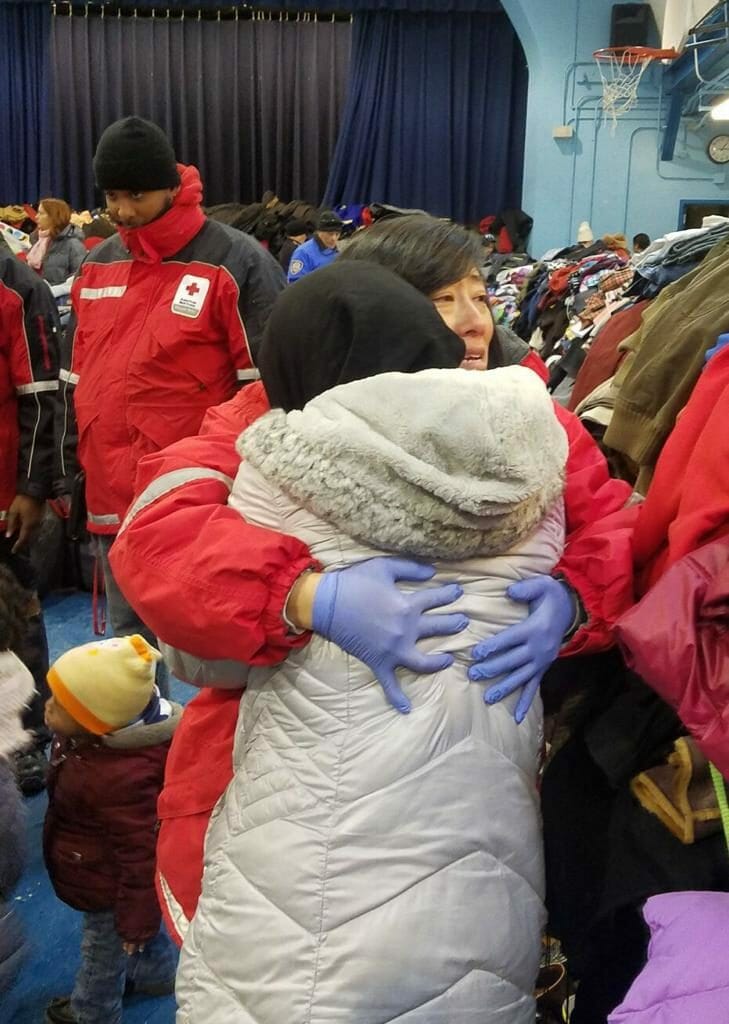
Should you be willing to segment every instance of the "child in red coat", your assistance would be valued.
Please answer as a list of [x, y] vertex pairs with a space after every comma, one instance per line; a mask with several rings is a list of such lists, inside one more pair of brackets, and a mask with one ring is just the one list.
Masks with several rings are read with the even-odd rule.
[[64, 653], [51, 668], [47, 677], [52, 695], [46, 705], [46, 723], [54, 734], [48, 790], [49, 802], [44, 831], [44, 857], [58, 898], [84, 913], [81, 967], [71, 996], [53, 999], [45, 1011], [48, 1024], [120, 1024], [124, 991], [160, 995], [174, 991], [175, 953], [167, 936], [160, 929], [161, 918], [154, 887], [157, 801], [162, 785], [169, 744], [182, 712], [180, 706], [160, 698], [154, 680], [159, 653], [138, 635], [87, 644]]

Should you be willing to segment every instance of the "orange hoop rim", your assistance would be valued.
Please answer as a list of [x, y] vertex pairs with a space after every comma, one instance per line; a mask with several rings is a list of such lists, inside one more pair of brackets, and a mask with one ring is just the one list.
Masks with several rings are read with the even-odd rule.
[[609, 47], [596, 50], [593, 54], [594, 59], [599, 62], [606, 62], [611, 61], [615, 58], [634, 64], [647, 60], [674, 60], [681, 56], [679, 52], [672, 48], [663, 49], [640, 46], [619, 46], [617, 47]]

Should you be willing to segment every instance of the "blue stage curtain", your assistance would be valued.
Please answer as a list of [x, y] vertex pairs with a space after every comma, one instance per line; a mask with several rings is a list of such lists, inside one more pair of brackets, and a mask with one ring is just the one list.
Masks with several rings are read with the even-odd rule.
[[[500, 0], [246, 0], [245, 4], [239, 5], [249, 9], [270, 11], [307, 12], [333, 12], [344, 13], [369, 10], [430, 11], [448, 12], [459, 11], [490, 12], [503, 9]], [[165, 12], [169, 8], [175, 15], [183, 11], [194, 14], [200, 11], [205, 15], [220, 10], [224, 17], [229, 17], [234, 6], [220, 0], [128, 0], [91, 0], [93, 12], [101, 6], [114, 13], [118, 7], [129, 10]], [[84, 7], [84, 0], [72, 0], [73, 5]], [[0, 0], [0, 5], [7, 2], [14, 3], [21, 0]], [[28, 3], [43, 2], [48, 0], [24, 0]]]
[[91, 206], [95, 199], [92, 165], [94, 147], [107, 124], [132, 113], [155, 121], [168, 133], [180, 161], [198, 166], [203, 182], [205, 204], [257, 200], [270, 188], [286, 200], [301, 198], [317, 204], [323, 195], [347, 91], [351, 34], [351, 22], [310, 16], [280, 20], [276, 15], [223, 20], [190, 17], [167, 18], [159, 6], [155, 17], [69, 16], [60, 13], [53, 19], [52, 48], [56, 190], [75, 206]]
[[464, 222], [477, 221], [485, 214], [520, 206], [528, 77], [525, 55], [506, 13], [373, 12], [355, 14], [349, 95], [326, 192], [326, 201], [333, 205], [376, 201], [423, 209]]
[[0, 159], [0, 205], [30, 202], [35, 204], [49, 188], [50, 134], [48, 122], [49, 52], [51, 13], [49, 4], [24, 1], [16, 3], [0, 3], [0, 121], [3, 137]]

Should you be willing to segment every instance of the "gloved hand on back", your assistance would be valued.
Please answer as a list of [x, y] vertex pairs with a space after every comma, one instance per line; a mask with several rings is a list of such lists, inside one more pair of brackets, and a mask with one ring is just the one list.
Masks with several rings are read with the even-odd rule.
[[523, 621], [509, 627], [479, 644], [473, 650], [474, 663], [467, 674], [472, 681], [485, 681], [504, 674], [500, 682], [484, 691], [484, 700], [489, 704], [496, 703], [517, 690], [522, 691], [514, 713], [515, 720], [519, 723], [523, 721], [537, 693], [543, 675], [555, 659], [567, 631], [575, 620], [577, 612], [576, 598], [566, 584], [549, 576], [544, 575], [517, 582], [508, 588], [507, 593], [512, 600], [529, 604], [529, 615]]
[[405, 593], [396, 586], [397, 581], [428, 582], [435, 573], [434, 567], [401, 558], [375, 558], [324, 574], [318, 583], [313, 606], [313, 630], [331, 641], [369, 666], [379, 681], [391, 705], [402, 713], [410, 712], [411, 704], [397, 683], [396, 668], [401, 667], [420, 674], [431, 674], [449, 667], [453, 661], [452, 655], [444, 653], [424, 654], [416, 646], [417, 641], [429, 637], [454, 635], [466, 628], [469, 620], [461, 613], [432, 613], [433, 609], [453, 603], [463, 594], [462, 588], [456, 584], [427, 588], [423, 587], [411, 593]]

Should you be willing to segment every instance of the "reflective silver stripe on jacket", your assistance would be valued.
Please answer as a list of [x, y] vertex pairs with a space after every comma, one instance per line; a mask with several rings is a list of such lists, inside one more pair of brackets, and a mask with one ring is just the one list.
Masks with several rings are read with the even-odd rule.
[[129, 509], [120, 529], [119, 534], [123, 531], [135, 516], [159, 498], [181, 486], [198, 480], [213, 479], [224, 483], [229, 492], [233, 487], [233, 479], [220, 472], [210, 469], [196, 467], [172, 471], [156, 479], [142, 492]]
[[251, 368], [249, 369], [240, 369], [236, 371], [237, 380], [241, 381], [254, 380], [260, 379], [260, 372], [255, 368]]
[[158, 639], [158, 645], [166, 665], [174, 676], [182, 681], [199, 688], [208, 687], [219, 689], [243, 689], [246, 685], [250, 668], [246, 663], [230, 659], [203, 659], [178, 648], [171, 646]]
[[124, 295], [126, 291], [126, 285], [120, 286], [107, 286], [99, 288], [82, 287], [80, 291], [80, 298], [90, 300], [114, 297], [120, 297]]
[[94, 525], [105, 526], [116, 525], [120, 523], [120, 520], [118, 516], [114, 514], [109, 514], [99, 515], [88, 512], [88, 521]]
[[79, 375], [70, 371], [62, 368], [59, 372], [59, 376], [60, 380], [67, 382], [74, 385], [77, 385], [79, 381]]
[[44, 381], [34, 383], [16, 386], [16, 391], [18, 395], [24, 395], [42, 392], [46, 392], [57, 391], [59, 386], [59, 381]]
[[183, 907], [174, 896], [168, 882], [162, 872], [158, 871], [158, 878], [160, 891], [172, 922], [180, 938], [184, 941], [190, 923], [185, 914]]

